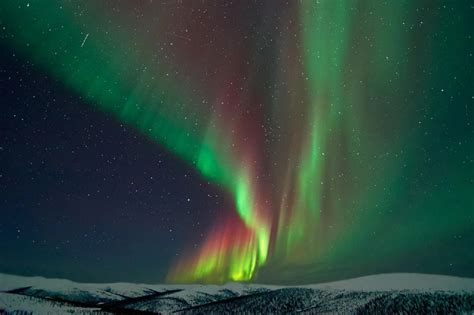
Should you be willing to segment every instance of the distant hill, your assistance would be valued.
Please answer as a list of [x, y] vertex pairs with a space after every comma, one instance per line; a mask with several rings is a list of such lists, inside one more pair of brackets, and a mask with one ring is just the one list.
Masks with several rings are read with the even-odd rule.
[[121, 283], [103, 284], [76, 283], [68, 280], [28, 277], [0, 274], [0, 313], [45, 314], [72, 313], [77, 314], [120, 314], [129, 313], [133, 314], [180, 313], [198, 314], [253, 313], [301, 313], [305, 314], [338, 313], [474, 313], [474, 279], [437, 275], [413, 274], [400, 273], [374, 275], [335, 282], [311, 285], [295, 286], [275, 286], [252, 284], [230, 283], [223, 285], [156, 285]]

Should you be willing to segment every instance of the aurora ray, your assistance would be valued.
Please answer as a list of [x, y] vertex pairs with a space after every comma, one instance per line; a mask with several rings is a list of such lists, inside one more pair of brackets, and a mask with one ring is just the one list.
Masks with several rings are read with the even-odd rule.
[[[76, 4], [51, 0], [5, 2], [0, 8], [5, 43], [101, 111], [134, 128], [190, 165], [206, 180], [216, 185], [232, 199], [233, 205], [223, 210], [199, 250], [192, 250], [170, 267], [169, 282], [213, 282], [263, 280], [285, 281], [307, 271], [321, 279], [331, 276], [334, 270], [351, 273], [384, 268], [383, 261], [390, 258], [394, 264], [427, 246], [423, 239], [436, 243], [448, 242], [454, 233], [468, 233], [473, 225], [472, 200], [468, 191], [472, 184], [472, 138], [471, 107], [465, 107], [466, 114], [453, 113], [445, 108], [446, 96], [425, 92], [443, 85], [454, 93], [457, 85], [445, 82], [442, 72], [454, 66], [456, 80], [473, 79], [454, 59], [443, 65], [438, 61], [464, 47], [463, 40], [423, 37], [431, 32], [454, 32], [454, 26], [445, 25], [450, 15], [440, 8], [440, 1], [414, 3], [407, 0], [388, 3], [373, 1], [302, 1], [276, 5], [281, 11], [278, 17], [271, 18], [271, 3], [267, 2], [257, 24], [245, 24], [241, 44], [231, 44], [218, 52], [195, 39], [208, 37], [207, 32], [199, 33], [198, 26], [215, 31], [210, 21], [195, 23], [196, 19], [181, 20], [187, 35], [167, 30], [171, 17], [166, 14], [167, 4], [142, 3], [140, 7], [153, 31], [136, 32], [139, 22], [112, 8], [109, 2], [83, 2], [84, 14], [76, 15]], [[439, 152], [440, 145], [433, 139], [442, 132], [436, 128], [441, 124], [454, 126], [457, 118], [466, 131], [457, 140], [465, 145], [455, 157], [449, 152]], [[443, 171], [436, 171], [434, 163], [461, 156], [464, 162], [443, 166]], [[156, 42], [163, 43], [170, 36], [179, 41], [158, 49]], [[226, 47], [231, 37], [227, 36], [215, 45]], [[201, 13], [190, 3], [192, 17]], [[426, 166], [431, 175], [415, 173]], [[456, 23], [463, 26], [468, 20], [463, 15]], [[434, 58], [425, 59], [427, 49], [434, 52]], [[214, 13], [218, 16], [226, 9], [217, 6]], [[461, 1], [452, 5], [462, 9], [467, 5]], [[373, 251], [368, 257], [363, 253], [366, 247]], [[115, 28], [119, 21], [129, 27]], [[426, 154], [430, 160], [422, 160], [419, 154]], [[444, 190], [457, 191], [456, 197]], [[236, 37], [240, 33], [226, 30]]]

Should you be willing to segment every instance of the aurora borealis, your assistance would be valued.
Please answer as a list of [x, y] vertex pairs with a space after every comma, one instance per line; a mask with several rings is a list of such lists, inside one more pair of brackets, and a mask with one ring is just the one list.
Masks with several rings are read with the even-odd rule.
[[[195, 247], [191, 243], [199, 236], [191, 231], [179, 246], [183, 254], [173, 258], [162, 281], [220, 283], [231, 281], [248, 281], [282, 283], [313, 282], [388, 271], [409, 271], [474, 276], [474, 256], [473, 155], [474, 151], [472, 117], [473, 88], [471, 3], [467, 1], [374, 1], [368, 0], [234, 1], [4, 1], [0, 6], [2, 49], [30, 63], [38, 72], [45, 73], [85, 105], [129, 128], [194, 171], [199, 182], [209, 183], [224, 198], [213, 215], [205, 216], [209, 226]], [[179, 220], [184, 213], [179, 204], [171, 215]], [[4, 201], [2, 210], [14, 205], [19, 200]], [[2, 260], [0, 267], [20, 272]], [[102, 202], [100, 212], [107, 213], [107, 202]], [[128, 271], [120, 270], [116, 272], [118, 280]], [[178, 188], [186, 194], [190, 186], [183, 185]], [[149, 248], [158, 255], [161, 249]], [[35, 220], [35, 213], [26, 219]]]

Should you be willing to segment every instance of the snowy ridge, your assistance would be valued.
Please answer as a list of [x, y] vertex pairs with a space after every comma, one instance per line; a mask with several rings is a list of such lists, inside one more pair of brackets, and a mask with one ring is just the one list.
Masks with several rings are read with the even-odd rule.
[[474, 279], [470, 278], [464, 278], [451, 276], [410, 273], [394, 273], [390, 274], [382, 274], [366, 276], [345, 280], [321, 284], [302, 286], [315, 289], [331, 289], [357, 291], [383, 291], [404, 290], [430, 292], [435, 291], [454, 291], [459, 292], [463, 291], [474, 292]]
[[25, 312], [29, 314], [88, 313], [121, 313], [128, 312], [148, 314], [161, 313], [242, 313], [273, 313], [277, 312], [330, 313], [402, 312], [433, 313], [457, 312], [466, 313], [474, 312], [474, 279], [437, 275], [399, 273], [374, 275], [322, 284], [295, 286], [280, 286], [234, 283], [222, 285], [183, 285], [114, 283], [106, 284], [76, 283], [68, 280], [0, 274], [0, 313]]

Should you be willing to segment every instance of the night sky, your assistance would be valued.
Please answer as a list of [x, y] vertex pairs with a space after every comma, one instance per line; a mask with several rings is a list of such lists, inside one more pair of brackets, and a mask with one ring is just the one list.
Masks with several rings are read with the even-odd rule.
[[0, 2], [0, 272], [65, 278], [86, 282], [193, 282], [216, 283], [239, 281], [292, 284], [317, 282], [385, 272], [420, 272], [474, 277], [474, 120], [473, 1], [410, 0], [390, 1], [361, 0], [135, 1], [89, 0], [83, 1], [23, 0]]

